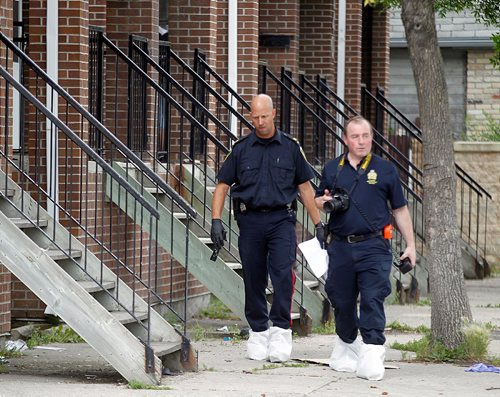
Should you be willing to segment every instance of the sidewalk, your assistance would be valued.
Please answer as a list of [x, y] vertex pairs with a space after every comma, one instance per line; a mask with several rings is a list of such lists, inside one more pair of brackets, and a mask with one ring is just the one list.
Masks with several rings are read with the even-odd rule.
[[[362, 380], [351, 374], [333, 372], [328, 366], [315, 362], [328, 360], [335, 338], [331, 335], [316, 335], [294, 339], [293, 360], [285, 365], [273, 365], [269, 363], [252, 361], [245, 358], [245, 343], [241, 341], [211, 339], [194, 343], [198, 352], [199, 372], [164, 377], [161, 385], [168, 386], [171, 390], [130, 390], [123, 379], [86, 344], [50, 345], [65, 350], [52, 350], [38, 349], [26, 351], [22, 357], [10, 359], [8, 365], [9, 373], [0, 374], [0, 397], [21, 396], [118, 396], [263, 396], [267, 397], [284, 396], [386, 396], [423, 397], [433, 396], [476, 397], [500, 395], [500, 374], [464, 372], [468, 365], [413, 363], [399, 351], [388, 348], [386, 356], [386, 372], [384, 380], [379, 382]], [[500, 277], [483, 280], [468, 280], [466, 284], [475, 321], [492, 324], [500, 331]], [[386, 310], [388, 324], [394, 321], [414, 327], [420, 325], [430, 326], [430, 306], [387, 305]], [[387, 332], [387, 346], [396, 341], [403, 343], [413, 339], [420, 339], [421, 335]], [[490, 354], [500, 356], [500, 332], [493, 332], [489, 350]]]

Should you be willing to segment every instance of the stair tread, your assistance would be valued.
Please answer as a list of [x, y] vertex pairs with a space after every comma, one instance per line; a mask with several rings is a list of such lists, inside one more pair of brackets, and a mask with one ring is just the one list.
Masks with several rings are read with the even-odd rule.
[[314, 288], [319, 286], [319, 281], [317, 280], [304, 280], [303, 282], [309, 289]]
[[153, 350], [155, 355], [158, 357], [164, 356], [176, 351], [180, 350], [182, 346], [182, 344], [177, 342], [165, 341], [158, 342], [154, 341], [156, 342], [150, 342], [150, 346]]
[[242, 267], [241, 263], [237, 262], [225, 262], [227, 266], [234, 270], [238, 270], [242, 268]]
[[54, 260], [59, 260], [66, 259], [69, 257], [68, 256], [72, 258], [78, 258], [82, 256], [82, 251], [73, 249], [71, 251], [71, 255], [69, 255], [69, 250], [65, 249], [63, 254], [61, 250], [53, 248], [49, 248], [46, 252], [48, 256]]
[[7, 197], [13, 197], [16, 190], [9, 188], [7, 190], [4, 188], [0, 188], [0, 194]]
[[165, 193], [160, 190], [159, 190], [155, 187], [146, 187], [148, 186], [144, 187], [144, 190], [152, 194], [163, 194]]
[[[137, 321], [133, 316], [126, 311], [124, 310], [119, 310], [115, 311], [110, 311], [110, 314], [121, 323], [123, 324], [132, 323]], [[134, 314], [137, 319], [142, 320], [143, 320], [148, 318], [148, 313], [144, 311], [136, 311]]]
[[15, 217], [17, 218], [9, 218], [17, 227], [22, 228], [26, 228], [37, 227], [33, 225], [37, 225], [40, 227], [45, 227], [49, 224], [47, 219], [41, 219], [35, 220], [37, 219], [31, 219], [31, 221], [25, 218], [19, 218]]
[[82, 281], [77, 281], [79, 285], [83, 287], [89, 293], [101, 291], [105, 289], [108, 290], [113, 289], [116, 285], [114, 281], [103, 281], [100, 286], [99, 283], [98, 285], [95, 281], [87, 280], [80, 280]]
[[175, 218], [180, 219], [187, 219], [188, 217], [188, 215], [186, 213], [182, 212], [174, 212], [174, 214], [173, 214]]

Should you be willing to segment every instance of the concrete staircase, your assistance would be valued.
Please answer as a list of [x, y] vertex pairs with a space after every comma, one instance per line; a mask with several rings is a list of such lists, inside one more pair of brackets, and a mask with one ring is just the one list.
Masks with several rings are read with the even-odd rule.
[[174, 370], [195, 368], [196, 364], [187, 340], [157, 312], [150, 306], [64, 227], [50, 216], [34, 199], [0, 171], [2, 186], [0, 193], [0, 262], [31, 290], [105, 359], [128, 381], [134, 380], [148, 384], [159, 384], [164, 366]]

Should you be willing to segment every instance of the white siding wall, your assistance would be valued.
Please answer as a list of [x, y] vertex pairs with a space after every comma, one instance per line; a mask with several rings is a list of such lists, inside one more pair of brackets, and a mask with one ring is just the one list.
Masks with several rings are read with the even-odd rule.
[[[388, 96], [389, 100], [413, 122], [418, 115], [418, 107], [416, 89], [413, 75], [406, 48], [391, 48], [390, 66], [389, 91]], [[466, 54], [465, 50], [449, 49], [442, 49], [448, 90], [450, 110], [450, 127], [454, 137], [457, 138], [465, 131], [465, 118]]]

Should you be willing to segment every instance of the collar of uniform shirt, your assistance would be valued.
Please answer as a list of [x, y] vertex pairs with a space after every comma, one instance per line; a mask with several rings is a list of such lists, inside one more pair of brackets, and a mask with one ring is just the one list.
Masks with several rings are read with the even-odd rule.
[[276, 142], [281, 143], [282, 133], [279, 129], [276, 128], [275, 133], [272, 138], [265, 139], [259, 138], [255, 132], [254, 130], [248, 139], [252, 140], [250, 141], [251, 145], [253, 145], [257, 143], [263, 144], [267, 144], [273, 141], [278, 141]]
[[[363, 157], [357, 165], [356, 168], [357, 171], [363, 163], [367, 157], [368, 155], [364, 157]], [[348, 151], [345, 155], [345, 160], [346, 160], [348, 164], [350, 164], [348, 154], [349, 156], [349, 152]]]

